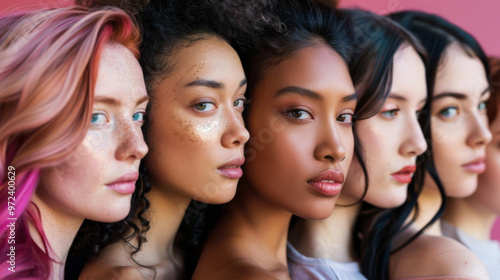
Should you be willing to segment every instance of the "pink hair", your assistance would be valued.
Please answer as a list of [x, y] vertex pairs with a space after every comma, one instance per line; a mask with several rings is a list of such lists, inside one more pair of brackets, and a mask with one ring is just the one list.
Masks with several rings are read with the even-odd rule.
[[[0, 278], [33, 279], [46, 279], [50, 274], [51, 260], [49, 256], [50, 246], [44, 233], [39, 212], [34, 204], [30, 202], [39, 180], [42, 168], [56, 165], [66, 158], [82, 141], [88, 129], [92, 113], [94, 91], [99, 63], [100, 54], [106, 44], [112, 42], [123, 45], [138, 57], [137, 47], [139, 40], [138, 30], [126, 13], [116, 8], [107, 7], [93, 10], [77, 6], [51, 10], [32, 11], [0, 16], [0, 219], [0, 245], [1, 251]], [[15, 255], [16, 261], [15, 274], [6, 269], [10, 266], [5, 259], [11, 246], [7, 241], [10, 231], [7, 226], [11, 217], [17, 217], [15, 235]], [[8, 185], [14, 175], [8, 173], [9, 166], [15, 167], [15, 216], [8, 215]], [[30, 234], [28, 223], [34, 227], [42, 239], [43, 249], [36, 244]]]

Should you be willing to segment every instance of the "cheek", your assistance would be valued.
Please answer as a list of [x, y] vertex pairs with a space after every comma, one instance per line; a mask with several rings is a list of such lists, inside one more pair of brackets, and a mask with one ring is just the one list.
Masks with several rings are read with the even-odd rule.
[[479, 175], [478, 182], [478, 188], [477, 192], [481, 192], [483, 196], [495, 200], [497, 205], [497, 201], [500, 200], [500, 152], [496, 151], [487, 150], [487, 156], [485, 161], [486, 165], [486, 169], [483, 174]]
[[364, 175], [358, 160], [357, 157], [353, 157], [352, 161], [349, 167], [345, 182], [338, 203], [343, 205], [346, 204], [352, 204], [360, 199], [364, 191]]
[[40, 190], [50, 199], [61, 199], [69, 201], [82, 198], [82, 194], [89, 192], [99, 184], [104, 184], [99, 176], [102, 164], [93, 151], [89, 151], [89, 148], [83, 143], [62, 163], [57, 166], [44, 170], [42, 177], [43, 190]]

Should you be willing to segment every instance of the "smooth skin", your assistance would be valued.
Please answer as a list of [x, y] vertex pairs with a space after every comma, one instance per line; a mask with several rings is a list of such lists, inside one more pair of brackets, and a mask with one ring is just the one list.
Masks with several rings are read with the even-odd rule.
[[334, 209], [338, 195], [323, 195], [313, 188], [309, 181], [327, 171], [341, 172], [345, 177], [352, 158], [354, 144], [351, 124], [356, 102], [353, 86], [345, 63], [337, 53], [321, 41], [313, 46], [302, 49], [283, 61], [264, 70], [262, 77], [255, 85], [252, 95], [252, 104], [249, 109], [247, 123], [251, 139], [246, 149], [247, 161], [244, 166], [244, 176], [239, 185], [236, 197], [226, 207], [205, 247], [192, 279], [289, 279], [286, 257], [287, 231], [292, 214], [311, 219], [322, 219], [328, 217]]
[[[431, 108], [431, 115], [432, 143], [436, 167], [445, 189], [447, 196], [456, 198], [470, 196], [477, 188], [478, 171], [471, 171], [465, 165], [478, 158], [484, 158], [486, 145], [490, 142], [492, 136], [488, 128], [485, 106], [485, 102], [489, 97], [489, 90], [484, 68], [478, 58], [469, 56], [457, 43], [452, 43], [447, 48], [443, 56], [442, 64], [437, 73]], [[440, 228], [440, 221], [437, 221], [421, 236], [391, 257], [390, 266], [391, 278], [396, 279], [412, 277], [451, 276], [470, 277], [476, 279], [489, 279], [486, 270], [479, 260], [472, 252], [456, 241], [443, 237]], [[434, 182], [427, 173], [422, 192], [418, 200], [419, 206], [418, 216], [414, 224], [403, 236], [407, 238], [425, 225], [437, 211], [441, 203], [441, 199]]]

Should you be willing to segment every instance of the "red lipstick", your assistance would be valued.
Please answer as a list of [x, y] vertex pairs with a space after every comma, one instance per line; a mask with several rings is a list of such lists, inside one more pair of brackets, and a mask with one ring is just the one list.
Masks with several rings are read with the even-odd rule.
[[412, 179], [413, 174], [416, 170], [416, 165], [409, 165], [404, 167], [398, 171], [392, 174], [391, 174], [394, 179], [401, 183], [406, 184], [410, 183]]
[[217, 169], [221, 175], [231, 179], [238, 179], [242, 177], [243, 173], [241, 167], [245, 161], [245, 158], [238, 158], [229, 161], [224, 164]]
[[325, 196], [332, 197], [338, 195], [342, 189], [342, 185], [344, 181], [344, 176], [342, 172], [335, 170], [331, 170], [324, 172], [320, 175], [306, 182], [311, 186], [313, 190], [320, 194]]
[[479, 174], [484, 172], [485, 170], [485, 168], [484, 157], [479, 157], [474, 160], [466, 164], [462, 165], [462, 166], [465, 170], [470, 172]]
[[137, 180], [139, 176], [138, 172], [129, 172], [122, 176], [116, 180], [110, 183], [106, 184], [106, 188], [107, 187], [119, 193], [124, 194], [132, 194], [135, 190], [135, 183]]

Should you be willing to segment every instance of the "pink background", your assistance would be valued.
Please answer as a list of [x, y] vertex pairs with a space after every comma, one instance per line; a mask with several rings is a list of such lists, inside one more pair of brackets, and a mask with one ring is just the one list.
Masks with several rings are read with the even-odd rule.
[[[406, 10], [420, 10], [437, 14], [458, 25], [473, 35], [477, 39], [484, 49], [487, 55], [491, 55], [500, 56], [500, 33], [497, 28], [500, 26], [500, 1], [496, 0], [476, 0], [472, 5], [472, 1], [460, 0], [363, 0], [340, 0], [340, 8], [360, 8], [372, 11], [379, 14], [384, 14]], [[500, 241], [500, 216], [496, 222], [491, 234], [492, 238]]]
[[[498, 32], [500, 9], [500, 1], [494, 0], [476, 0], [472, 5], [471, 1], [459, 0], [372, 0], [341, 0], [341, 7], [346, 8], [352, 8], [356, 7], [370, 10], [379, 14], [385, 14], [405, 10], [421, 10], [438, 14], [463, 28], [475, 36], [485, 50], [488, 55], [493, 55], [500, 56], [500, 32]], [[0, 3], [0, 13], [16, 10], [28, 8], [32, 9], [50, 7], [59, 7], [69, 5], [74, 2], [71, 0], [2, 0]], [[500, 241], [500, 218], [498, 218], [492, 233], [492, 238]]]

